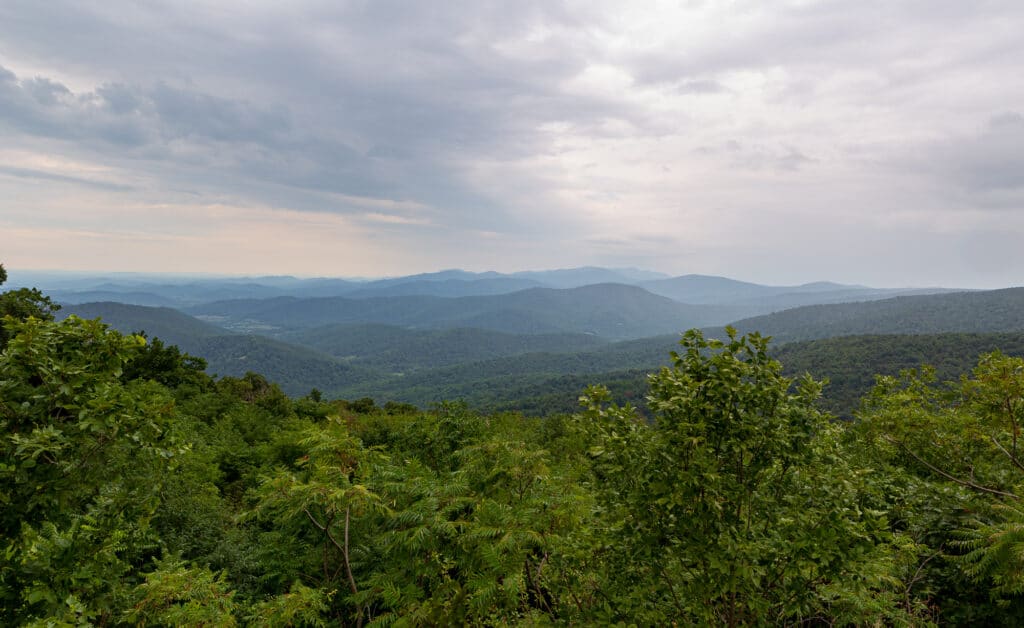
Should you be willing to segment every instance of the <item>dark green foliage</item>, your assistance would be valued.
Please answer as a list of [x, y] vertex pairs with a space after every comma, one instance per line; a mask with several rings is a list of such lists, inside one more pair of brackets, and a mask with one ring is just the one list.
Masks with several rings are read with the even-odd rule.
[[551, 352], [570, 352], [591, 349], [607, 343], [594, 335], [578, 334], [557, 334], [519, 335], [481, 329], [463, 328], [440, 330], [418, 330], [378, 324], [359, 325], [334, 325], [284, 334], [280, 339], [316, 350], [364, 367], [378, 369], [391, 373], [407, 373], [426, 368], [434, 368], [540, 351]]
[[1021, 497], [1024, 493], [1024, 471], [1019, 452], [1020, 427], [1024, 417], [1024, 360], [996, 352], [982, 356], [973, 372], [958, 383], [937, 385], [933, 369], [905, 371], [898, 376], [883, 376], [864, 402], [862, 419], [853, 432], [857, 444], [866, 447], [861, 455], [886, 471], [887, 481], [904, 485], [908, 490], [886, 494], [887, 507], [909, 536], [929, 548], [916, 573], [921, 588], [931, 589], [940, 601], [939, 614], [947, 622], [1018, 626], [1024, 617], [1024, 561], [1020, 560]]
[[917, 368], [925, 364], [932, 366], [939, 381], [953, 381], [970, 372], [976, 363], [978, 355], [996, 350], [1015, 356], [1024, 356], [1024, 334], [1020, 333], [988, 334], [876, 335], [842, 337], [786, 344], [777, 350], [776, 356], [783, 363], [785, 372], [790, 376], [806, 373], [828, 380], [821, 404], [822, 408], [840, 417], [851, 419], [861, 400], [875, 385], [875, 375], [896, 375], [904, 369]]
[[767, 341], [756, 334], [738, 339], [730, 328], [728, 342], [707, 341], [697, 332], [687, 332], [672, 367], [652, 376], [649, 407], [656, 419], [652, 428], [637, 418], [630, 407], [606, 406], [606, 391], [592, 389], [580, 428], [599, 434], [590, 452], [594, 460], [597, 495], [607, 509], [603, 526], [615, 551], [606, 552], [607, 621], [631, 621], [660, 626], [675, 621], [705, 625], [790, 624], [825, 616], [853, 624], [903, 620], [918, 609], [896, 609], [889, 562], [898, 555], [898, 544], [890, 538], [882, 514], [856, 508], [864, 489], [854, 480], [858, 473], [837, 449], [836, 431], [813, 406], [821, 387], [808, 377], [790, 394], [791, 380], [782, 376], [781, 365], [766, 355]]
[[[1001, 290], [897, 297], [878, 301], [806, 306], [738, 321], [732, 324], [741, 331], [759, 331], [774, 338], [777, 342], [786, 342], [862, 334], [931, 334], [951, 332], [972, 333], [1024, 331], [1024, 288], [1010, 288]], [[722, 335], [719, 329], [709, 335]]]
[[[174, 389], [190, 384], [202, 387], [211, 384], [210, 378], [205, 375], [206, 363], [204, 359], [185, 354], [175, 345], [165, 345], [158, 337], [150, 340], [134, 354], [125, 366], [123, 376], [126, 381], [138, 379], [152, 380]], [[139, 337], [146, 338], [146, 333], [139, 333]]]
[[[656, 366], [677, 340], [678, 336], [659, 336], [646, 339], [607, 344], [594, 350], [572, 353], [529, 353], [427, 370], [397, 377], [380, 378], [337, 390], [335, 394], [345, 397], [368, 395], [426, 406], [445, 399], [462, 399], [475, 408], [490, 410], [519, 410], [525, 413], [541, 415], [560, 412], [573, 412], [578, 406], [579, 393], [585, 386], [608, 381], [614, 389], [634, 394], [624, 399], [641, 401], [646, 391], [645, 374]], [[544, 398], [555, 405], [541, 407], [537, 398]], [[622, 373], [626, 369], [632, 369], [631, 373]]]
[[414, 405], [406, 403], [391, 401], [389, 401], [384, 404], [383, 409], [386, 414], [393, 415], [408, 415], [417, 413], [418, 409]]
[[195, 354], [203, 356], [208, 362], [208, 372], [220, 375], [240, 376], [255, 369], [274, 381], [290, 395], [298, 396], [307, 393], [312, 386], [325, 391], [333, 391], [362, 382], [376, 375], [364, 369], [343, 363], [323, 354], [259, 336], [236, 335], [207, 338], [196, 344]]
[[165, 391], [150, 382], [121, 382], [123, 367], [142, 344], [142, 338], [108, 332], [98, 323], [72, 318], [59, 325], [33, 319], [21, 323], [7, 322], [14, 335], [0, 357], [0, 430], [3, 434], [0, 473], [0, 534], [5, 548], [0, 561], [0, 593], [5, 623], [16, 624], [31, 618], [59, 618], [64, 621], [108, 621], [135, 572], [157, 541], [148, 525], [159, 503], [156, 492], [167, 477], [168, 461], [179, 449], [167, 435], [171, 403]]

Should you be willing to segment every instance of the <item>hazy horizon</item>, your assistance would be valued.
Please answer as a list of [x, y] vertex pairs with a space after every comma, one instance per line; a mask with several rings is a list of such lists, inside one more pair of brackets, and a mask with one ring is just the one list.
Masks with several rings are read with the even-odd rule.
[[16, 269], [360, 277], [393, 277], [450, 268], [512, 272], [527, 268], [638, 267], [674, 275], [704, 274], [778, 286], [824, 281], [880, 287], [932, 286], [992, 288], [1020, 285], [1024, 272], [1024, 38], [1024, 4], [1004, 1], [650, 3], [538, 2], [475, 4], [256, 2], [239, 9], [218, 2], [86, 3], [13, 0], [0, 4], [0, 260]]
[[918, 289], [937, 288], [975, 290], [986, 290], [1021, 287], [1024, 283], [1016, 284], [980, 286], [956, 285], [878, 285], [861, 282], [839, 282], [826, 277], [792, 283], [777, 281], [760, 282], [740, 277], [702, 273], [688, 273], [674, 274], [650, 268], [586, 266], [542, 269], [538, 268], [497, 271], [493, 269], [473, 270], [462, 268], [443, 268], [405, 274], [372, 276], [300, 274], [260, 274], [201, 272], [150, 272], [114, 270], [46, 269], [18, 269], [5, 266], [11, 276], [8, 283], [12, 286], [29, 286], [36, 278], [49, 277], [56, 280], [62, 277], [100, 279], [109, 277], [113, 280], [169, 280], [173, 279], [188, 280], [228, 280], [293, 279], [301, 281], [312, 280], [341, 280], [355, 282], [371, 282], [450, 272], [462, 272], [474, 274], [497, 273], [504, 276], [531, 273], [542, 273], [579, 270], [591, 268], [615, 271], [632, 271], [662, 275], [665, 279], [686, 276], [718, 278], [759, 285], [779, 287], [796, 287], [818, 283], [833, 283], [846, 286], [885, 289]]

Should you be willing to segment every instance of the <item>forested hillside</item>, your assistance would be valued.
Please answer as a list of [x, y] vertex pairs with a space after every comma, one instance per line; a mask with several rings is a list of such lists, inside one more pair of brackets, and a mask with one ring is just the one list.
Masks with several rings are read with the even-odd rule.
[[[463, 399], [474, 408], [491, 411], [512, 410], [538, 416], [576, 412], [578, 391], [597, 382], [607, 386], [618, 403], [630, 402], [647, 413], [648, 374], [657, 369], [676, 342], [671, 336], [644, 342], [633, 341], [609, 346], [607, 354], [602, 351], [576, 355], [529, 355], [510, 359], [507, 365], [492, 363], [440, 370], [407, 380], [396, 380], [382, 388], [381, 399], [393, 399], [424, 406], [445, 398]], [[861, 400], [875, 384], [877, 375], [898, 375], [902, 370], [933, 366], [937, 382], [955, 382], [970, 373], [978, 355], [998, 350], [1008, 355], [1024, 357], [1024, 334], [1020, 333], [985, 334], [862, 335], [782, 344], [773, 353], [782, 362], [784, 375], [795, 378], [807, 374], [827, 381], [817, 405], [835, 416], [849, 420], [858, 411]], [[370, 390], [363, 385], [339, 392], [343, 394], [364, 396]]]
[[148, 336], [157, 337], [171, 344], [179, 345], [198, 354], [199, 343], [202, 339], [229, 334], [224, 328], [209, 324], [182, 313], [175, 309], [164, 307], [152, 307], [107, 301], [68, 305], [64, 306], [57, 317], [61, 319], [73, 314], [85, 319], [101, 318], [103, 322], [124, 333], [133, 333], [145, 331]]
[[405, 373], [425, 368], [435, 368], [476, 361], [499, 358], [540, 351], [563, 353], [589, 350], [607, 344], [606, 340], [587, 334], [513, 334], [473, 328], [460, 328], [440, 330], [417, 330], [379, 324], [338, 324], [281, 334], [280, 339], [317, 350], [349, 362], [394, 373]]
[[838, 336], [864, 334], [919, 334], [953, 332], [971, 333], [1024, 331], [1024, 288], [1010, 288], [1001, 290], [896, 297], [878, 301], [800, 307], [772, 314], [739, 320], [732, 325], [741, 330], [759, 330], [781, 342], [788, 342]]
[[257, 335], [238, 334], [203, 322], [170, 308], [155, 308], [107, 302], [69, 305], [60, 310], [59, 317], [73, 315], [89, 319], [97, 318], [125, 334], [144, 332], [148, 337], [162, 340], [204, 360], [209, 374], [242, 376], [249, 372], [258, 372], [273, 380], [289, 395], [302, 395], [313, 389], [336, 390], [370, 380], [379, 379], [382, 375], [370, 369], [346, 363], [321, 352]]
[[822, 407], [839, 416], [850, 418], [858, 408], [860, 400], [874, 387], [876, 375], [896, 376], [904, 369], [919, 369], [923, 366], [934, 367], [934, 375], [938, 382], [956, 382], [971, 371], [978, 355], [998, 351], [1011, 356], [1024, 357], [1024, 333], [993, 333], [985, 334], [862, 335], [797, 342], [780, 346], [775, 355], [784, 365], [784, 372], [791, 377], [806, 373], [829, 380], [822, 398]]
[[[586, 386], [606, 381], [595, 376], [614, 371], [635, 370], [631, 377], [615, 376], [615, 381], [636, 380], [629, 388], [637, 393], [629, 398], [636, 400], [642, 399], [646, 386], [644, 378], [638, 375], [659, 365], [678, 342], [677, 334], [608, 344], [586, 351], [560, 352], [538, 351], [503, 357], [472, 361], [364, 382], [334, 391], [342, 397], [359, 397], [368, 396], [383, 400], [396, 400], [424, 407], [448, 399], [464, 400], [475, 408], [522, 410], [544, 415], [554, 413], [575, 411], [579, 391]], [[546, 408], [536, 402], [539, 395], [553, 401], [552, 397], [559, 396], [561, 401]], [[615, 397], [620, 402], [626, 397]]]

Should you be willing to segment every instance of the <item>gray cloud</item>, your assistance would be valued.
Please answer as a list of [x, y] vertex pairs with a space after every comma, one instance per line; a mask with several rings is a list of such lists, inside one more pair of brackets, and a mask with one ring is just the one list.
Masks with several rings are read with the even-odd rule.
[[[513, 208], [477, 189], [462, 173], [465, 163], [478, 159], [502, 161], [528, 157], [548, 149], [546, 135], [537, 129], [547, 122], [563, 122], [583, 131], [598, 129], [604, 120], [632, 116], [634, 125], [643, 125], [643, 115], [621, 102], [563, 94], [559, 85], [579, 72], [587, 61], [573, 43], [552, 35], [538, 54], [519, 57], [497, 51], [494, 46], [543, 25], [575, 26], [578, 18], [571, 12], [545, 2], [490, 6], [471, 11], [455, 6], [418, 7], [403, 3], [317, 4], [304, 16], [270, 10], [237, 15], [198, 5], [197, 16], [187, 16], [168, 5], [132, 6], [125, 18], [106, 7], [15, 4], [5, 5], [10, 28], [0, 34], [52, 67], [116, 68], [133, 81], [108, 81], [89, 93], [75, 95], [62, 85], [64, 102], [47, 104], [29, 96], [34, 80], [22, 76], [0, 99], [0, 119], [24, 132], [76, 141], [86, 150], [96, 150], [95, 142], [130, 147], [138, 158], [173, 161], [171, 171], [192, 165], [205, 170], [192, 176], [202, 180], [216, 167], [223, 182], [274, 182], [297, 188], [300, 196], [312, 191], [416, 200], [452, 211], [452, 222], [490, 229], [530, 229]], [[344, 207], [318, 202], [317, 208], [344, 211]], [[39, 43], [61, 38], [60, 48]], [[93, 37], [110, 43], [96, 47]]]
[[287, 111], [281, 107], [271, 109], [261, 108], [243, 101], [227, 99], [173, 87], [163, 83], [147, 88], [116, 83], [100, 85], [95, 91], [76, 94], [64, 85], [46, 77], [20, 78], [0, 65], [0, 122], [27, 132], [64, 139], [134, 146], [185, 139], [207, 142], [252, 143], [280, 149], [287, 145], [290, 128]]
[[938, 164], [941, 169], [945, 169], [970, 190], [981, 193], [1014, 190], [1024, 191], [1024, 116], [1016, 112], [1007, 112], [992, 117], [979, 135], [954, 139], [939, 151]]
[[119, 191], [133, 190], [131, 186], [74, 176], [60, 174], [29, 168], [22, 168], [0, 165], [0, 174], [16, 178], [59, 182], [92, 187], [104, 190]]
[[[0, 151], [12, 151], [1, 171], [12, 191], [43, 180], [122, 195], [126, 205], [147, 206], [166, 200], [268, 206], [360, 219], [376, 211], [378, 228], [408, 234], [404, 245], [421, 252], [445, 229], [444, 248], [482, 231], [504, 239], [504, 250], [520, 252], [523, 267], [546, 246], [555, 264], [599, 263], [656, 250], [687, 271], [700, 254], [691, 241], [652, 242], [631, 231], [676, 232], [679, 224], [704, 238], [732, 237], [738, 226], [749, 231], [736, 246], [751, 248], [773, 224], [836, 211], [843, 215], [775, 233], [779, 245], [796, 252], [806, 240], [870, 236], [896, 207], [1009, 209], [1024, 208], [1023, 122], [1015, 104], [1024, 100], [1017, 76], [1024, 61], [1024, 5], [1017, 2], [954, 0], [690, 3], [664, 8], [538, 0], [472, 3], [346, 2], [248, 3], [244, 9], [219, 2], [103, 2], [9, 0], [0, 4]], [[60, 170], [63, 161], [96, 165], [128, 176], [116, 181]], [[708, 245], [702, 271], [713, 271], [724, 249]], [[60, 157], [49, 165], [16, 163], [32, 152]], [[906, 238], [930, 228], [933, 221], [907, 221]], [[486, 259], [492, 248], [481, 244], [475, 259]]]
[[682, 94], [715, 94], [727, 92], [727, 88], [717, 81], [706, 79], [691, 79], [679, 82], [675, 87], [675, 91]]
[[1024, 210], [1024, 115], [1011, 111], [992, 115], [973, 132], [950, 134], [944, 139], [913, 144], [892, 161], [883, 164], [883, 168], [904, 170], [936, 181], [938, 188], [959, 201], [964, 208], [971, 209]]

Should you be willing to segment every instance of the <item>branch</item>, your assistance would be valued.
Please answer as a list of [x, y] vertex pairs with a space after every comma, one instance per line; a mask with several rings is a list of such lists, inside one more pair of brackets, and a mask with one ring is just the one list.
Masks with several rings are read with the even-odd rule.
[[[338, 543], [331, 532], [330, 528], [331, 524], [330, 522], [326, 525], [321, 525], [308, 510], [304, 506], [303, 511], [314, 525], [321, 530], [336, 548], [342, 553], [346, 574], [353, 594], [358, 594], [358, 589], [350, 566], [349, 541], [350, 507], [347, 507], [345, 512], [344, 533], [344, 545]], [[362, 614], [360, 609], [360, 615], [357, 624], [362, 625]]]
[[905, 607], [908, 612], [910, 611], [910, 602], [911, 590], [916, 582], [920, 580], [922, 571], [929, 562], [941, 554], [944, 544], [943, 544], [933, 553], [926, 558], [917, 568], [914, 574], [908, 582], [905, 592]]
[[1018, 450], [1018, 445], [1019, 427], [1013, 412], [1013, 405], [1010, 398], [1006, 398], [1004, 404], [1008, 416], [1011, 422], [1013, 438], [1012, 439], [1012, 447], [1014, 455], [1016, 455]]
[[540, 580], [541, 572], [546, 562], [549, 557], [549, 555], [546, 551], [537, 568], [536, 572], [535, 579]]
[[550, 614], [553, 612], [544, 595], [540, 585], [540, 578], [542, 570], [549, 556], [549, 555], [546, 551], [537, 567], [535, 576], [530, 578], [528, 562], [527, 563], [527, 578], [531, 579], [531, 583], [536, 593], [538, 602], [544, 606]]
[[350, 507], [346, 507], [344, 529], [344, 545], [343, 554], [346, 572], [353, 594], [357, 594], [358, 590], [350, 567], [349, 550], [349, 533]]
[[317, 521], [307, 508], [303, 507], [303, 511], [315, 526], [322, 531], [326, 531], [326, 528]]
[[[345, 511], [344, 534], [344, 545], [343, 554], [345, 569], [353, 595], [358, 594], [356, 583], [350, 567], [349, 550], [349, 534], [350, 512], [350, 506], [347, 506]], [[357, 619], [357, 628], [361, 628], [363, 624], [363, 609], [359, 608]], [[330, 536], [329, 530], [327, 535]], [[332, 542], [335, 540], [331, 537]]]
[[1014, 493], [1006, 492], [984, 486], [958, 478], [938, 468], [924, 460], [908, 448], [905, 444], [887, 436], [883, 436], [884, 439], [893, 444], [899, 445], [903, 450], [921, 464], [936, 473], [955, 483], [983, 492], [1008, 497], [1015, 499], [1020, 499], [1020, 497]]
[[663, 567], [658, 566], [659, 576], [668, 589], [670, 593], [673, 603], [680, 615], [680, 617], [684, 617], [686, 614], [685, 609], [679, 599], [672, 583], [665, 572]]
[[1005, 449], [998, 441], [994, 436], [990, 436], [992, 441], [1010, 460], [1016, 467], [1023, 471], [1024, 471], [1024, 466], [1017, 457]]

